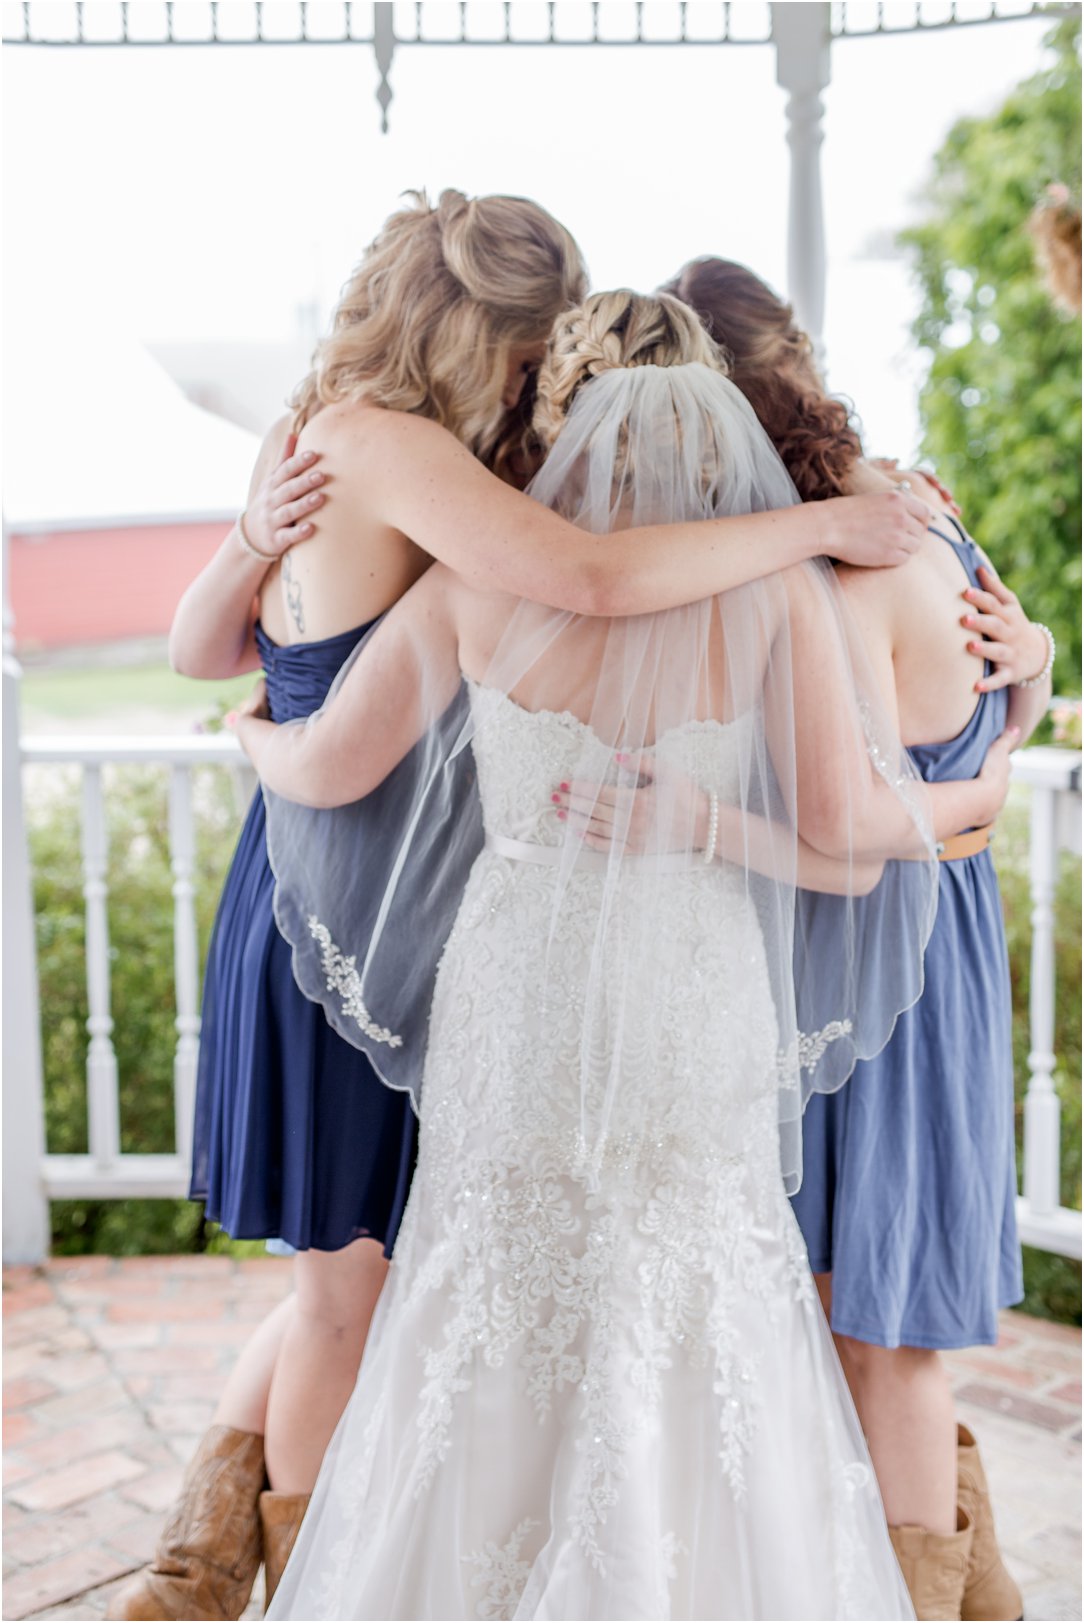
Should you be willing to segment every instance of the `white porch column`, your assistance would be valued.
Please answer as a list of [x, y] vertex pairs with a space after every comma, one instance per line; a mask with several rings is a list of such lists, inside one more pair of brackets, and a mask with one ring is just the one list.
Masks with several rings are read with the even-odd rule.
[[826, 252], [819, 150], [823, 141], [823, 93], [830, 80], [830, 5], [819, 0], [788, 0], [771, 5], [772, 33], [777, 55], [777, 82], [786, 92], [787, 141], [791, 152], [788, 225], [788, 294], [800, 326], [809, 334], [820, 353], [824, 316]]
[[5, 1263], [40, 1263], [49, 1251], [49, 1213], [42, 1182], [42, 1160], [45, 1150], [43, 1081], [35, 940], [28, 850], [23, 812], [19, 704], [20, 669], [14, 651], [13, 619], [8, 600], [8, 535], [3, 527], [3, 863], [3, 996], [3, 1259]]
[[390, 84], [390, 73], [395, 50], [396, 40], [394, 21], [394, 7], [390, 0], [375, 0], [374, 7], [373, 35], [374, 53], [380, 77], [376, 96], [381, 109], [381, 127], [383, 134], [388, 132], [388, 113], [393, 94]]

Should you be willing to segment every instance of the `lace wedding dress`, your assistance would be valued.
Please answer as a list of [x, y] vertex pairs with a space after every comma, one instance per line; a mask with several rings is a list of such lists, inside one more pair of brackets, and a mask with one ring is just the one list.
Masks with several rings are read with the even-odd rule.
[[[300, 1618], [901, 1618], [913, 1615], [888, 1539], [876, 1485], [778, 1172], [775, 1018], [756, 915], [724, 864], [675, 874], [654, 968], [664, 984], [666, 1070], [627, 1063], [601, 1157], [586, 1159], [581, 1102], [583, 981], [600, 877], [586, 854], [573, 875], [559, 942], [549, 935], [559, 824], [537, 813], [554, 785], [590, 752], [590, 731], [571, 714], [528, 713], [497, 690], [471, 686], [479, 785], [487, 834], [442, 959], [431, 1016], [418, 1169], [392, 1269], [376, 1316], [356, 1390], [330, 1449], [298, 1544], [269, 1615]], [[656, 741], [656, 754], [725, 797], [732, 792], [743, 723], [691, 722]], [[636, 864], [629, 864], [609, 925], [618, 975], [624, 909], [637, 909]], [[624, 1052], [636, 1055], [636, 1032], [623, 1031]]]

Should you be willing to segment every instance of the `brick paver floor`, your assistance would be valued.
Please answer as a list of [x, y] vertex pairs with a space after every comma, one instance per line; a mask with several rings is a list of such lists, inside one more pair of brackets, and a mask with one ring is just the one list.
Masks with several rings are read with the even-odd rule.
[[[289, 1263], [270, 1258], [241, 1261], [219, 1257], [57, 1259], [39, 1270], [17, 1268], [4, 1271], [4, 1618], [99, 1619], [123, 1578], [149, 1558], [164, 1509], [176, 1491], [184, 1463], [205, 1426], [236, 1350], [256, 1323], [289, 1288]], [[1007, 1312], [998, 1348], [950, 1355], [961, 1417], [979, 1436], [995, 1496], [1002, 1544], [1025, 1593], [1029, 1620], [1080, 1619], [1081, 1401], [1079, 1332]], [[258, 1594], [248, 1615], [261, 1616]]]

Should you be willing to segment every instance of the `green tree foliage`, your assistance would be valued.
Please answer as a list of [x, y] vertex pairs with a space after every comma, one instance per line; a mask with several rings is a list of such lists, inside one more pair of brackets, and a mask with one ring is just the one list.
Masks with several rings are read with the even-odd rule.
[[1018, 592], [1032, 617], [1050, 625], [1060, 645], [1054, 684], [1059, 692], [1080, 692], [1081, 375], [1079, 318], [1070, 319], [1056, 309], [1036, 265], [1027, 221], [1049, 183], [1062, 182], [1080, 196], [1081, 106], [1080, 19], [1078, 14], [1062, 20], [1046, 41], [1051, 58], [1041, 72], [1022, 82], [992, 116], [959, 120], [938, 153], [924, 199], [925, 219], [901, 239], [914, 250], [924, 304], [912, 330], [932, 361], [920, 402], [926, 454], [950, 487], [995, 564]]

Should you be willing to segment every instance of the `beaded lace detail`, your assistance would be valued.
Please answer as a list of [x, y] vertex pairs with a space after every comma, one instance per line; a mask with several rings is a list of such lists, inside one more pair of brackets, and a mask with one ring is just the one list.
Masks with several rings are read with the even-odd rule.
[[[531, 1615], [551, 1550], [577, 1573], [575, 1592], [615, 1593], [627, 1578], [613, 1541], [643, 1496], [645, 1460], [694, 1392], [702, 1492], [722, 1525], [743, 1525], [759, 1513], [750, 1486], [772, 1441], [774, 1348], [825, 1332], [800, 1233], [781, 1185], [778, 1128], [780, 1037], [756, 906], [723, 863], [671, 874], [651, 914], [658, 936], [650, 997], [623, 996], [629, 1017], [585, 1051], [587, 985], [604, 875], [586, 870], [563, 876], [563, 906], [552, 909], [556, 869], [514, 860], [487, 846], [475, 863], [439, 968], [430, 1021], [417, 1175], [355, 1399], [360, 1411], [349, 1457], [336, 1465], [334, 1521], [311, 1557], [322, 1616], [351, 1615], [351, 1575], [379, 1558], [366, 1528], [393, 1490], [398, 1528], [424, 1525], [447, 1543], [447, 1506], [465, 1507], [462, 1541], [454, 1546], [465, 1606], [486, 1620]], [[549, 788], [584, 759], [587, 728], [572, 715], [527, 714], [502, 695], [474, 688], [471, 701], [482, 714], [474, 745], [487, 832], [555, 844], [561, 833], [544, 812]], [[831, 1473], [862, 1462], [836, 1444], [809, 1473], [847, 1522], [835, 1543], [825, 1617], [885, 1617], [871, 1597], [864, 1515], [884, 1527], [874, 1489], [862, 1514], [858, 1478]], [[643, 1615], [681, 1616], [698, 1513], [645, 1527]], [[724, 797], [734, 786], [742, 724], [700, 723], [659, 739], [655, 752]], [[472, 1418], [498, 1407], [508, 1460], [472, 1457]], [[617, 941], [635, 926], [639, 878], [618, 887], [607, 924]], [[396, 1383], [396, 1423], [364, 1410], [368, 1385]], [[356, 972], [327, 940], [328, 970], [350, 997]], [[803, 1039], [806, 1059], [838, 1034], [828, 1027]], [[500, 1491], [486, 1480], [500, 1466]]]
[[393, 1048], [401, 1047], [403, 1038], [373, 1020], [362, 995], [361, 980], [356, 967], [356, 956], [345, 956], [333, 940], [327, 927], [316, 916], [310, 916], [307, 921], [310, 933], [321, 949], [321, 960], [327, 979], [327, 988], [340, 994], [343, 1010], [370, 1039]]

